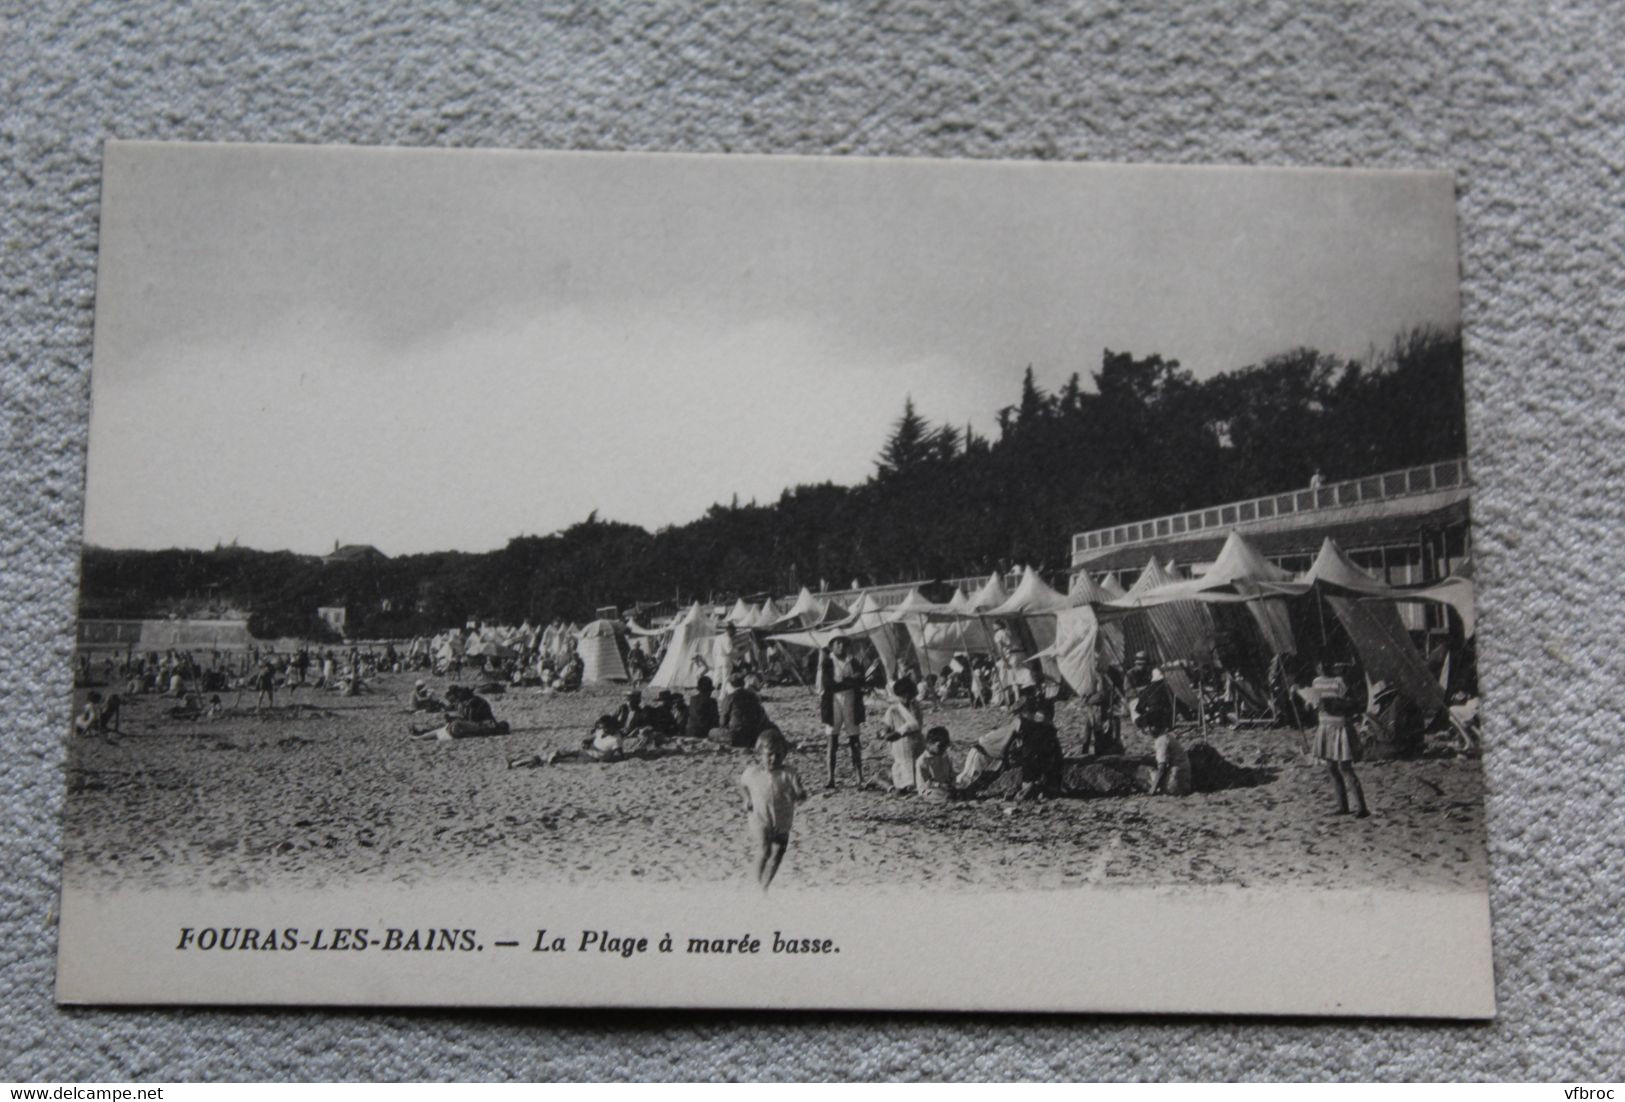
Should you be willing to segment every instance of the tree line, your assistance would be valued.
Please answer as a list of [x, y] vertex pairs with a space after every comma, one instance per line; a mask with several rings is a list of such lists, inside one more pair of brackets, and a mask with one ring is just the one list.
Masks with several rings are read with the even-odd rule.
[[749, 594], [980, 574], [1019, 563], [1061, 570], [1074, 532], [1305, 486], [1316, 469], [1332, 481], [1466, 454], [1460, 331], [1418, 327], [1362, 359], [1347, 359], [1303, 347], [1200, 381], [1173, 359], [1106, 350], [1086, 382], [1075, 372], [1053, 393], [1041, 388], [1027, 366], [1016, 402], [997, 411], [992, 436], [929, 420], [929, 395], [910, 396], [876, 455], [873, 474], [861, 485], [798, 484], [770, 503], [716, 504], [693, 522], [652, 531], [592, 515], [552, 535], [519, 537], [492, 553], [441, 552], [327, 565], [314, 556], [243, 549], [128, 551], [86, 547], [82, 560], [81, 613], [88, 616], [133, 617], [228, 606], [251, 611], [250, 628], [260, 637], [317, 633], [316, 607], [340, 603], [350, 608], [350, 634], [378, 638], [432, 631], [473, 618], [505, 622], [587, 618], [602, 606]]

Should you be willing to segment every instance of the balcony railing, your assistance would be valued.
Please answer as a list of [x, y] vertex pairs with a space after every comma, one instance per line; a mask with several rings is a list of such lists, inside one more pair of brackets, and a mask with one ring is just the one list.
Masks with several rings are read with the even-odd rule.
[[1467, 486], [1469, 482], [1466, 459], [1457, 459], [1262, 497], [1076, 534], [1071, 542], [1073, 558], [1088, 552], [1226, 530], [1250, 523]]

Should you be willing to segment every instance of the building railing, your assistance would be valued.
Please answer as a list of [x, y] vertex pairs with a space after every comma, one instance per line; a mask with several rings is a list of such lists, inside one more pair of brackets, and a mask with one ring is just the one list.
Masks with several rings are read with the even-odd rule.
[[1088, 552], [1171, 539], [1284, 517], [1468, 486], [1469, 480], [1466, 459], [1456, 459], [1271, 495], [1076, 534], [1071, 541], [1073, 558]]

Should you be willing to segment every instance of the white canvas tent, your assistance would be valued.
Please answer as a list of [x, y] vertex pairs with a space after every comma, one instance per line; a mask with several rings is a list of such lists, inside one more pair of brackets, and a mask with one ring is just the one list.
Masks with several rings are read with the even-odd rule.
[[582, 630], [577, 642], [577, 651], [582, 661], [582, 679], [584, 683], [627, 680], [629, 675], [625, 662], [626, 643], [624, 626], [617, 621], [600, 619], [587, 624]]
[[997, 572], [993, 572], [985, 583], [967, 599], [971, 610], [980, 613], [986, 612], [1003, 604], [1009, 599], [1009, 594], [1003, 585], [1001, 577]]
[[959, 654], [974, 656], [995, 654], [990, 629], [979, 619], [971, 599], [957, 587], [948, 604], [933, 606], [915, 591], [892, 611], [893, 620], [907, 625], [923, 674], [939, 673]]
[[868, 593], [860, 596], [851, 613], [842, 619], [799, 630], [772, 634], [769, 638], [779, 643], [808, 648], [822, 648], [835, 638], [842, 637], [867, 643], [874, 651], [889, 679], [896, 677], [901, 663], [911, 656], [914, 646], [907, 627], [896, 620], [892, 612], [881, 607]]
[[987, 619], [1008, 623], [1022, 641], [1023, 651], [1030, 658], [1038, 658], [1046, 675], [1052, 678], [1060, 677], [1060, 671], [1052, 656], [1046, 653], [1056, 640], [1056, 614], [1073, 606], [1073, 600], [1053, 589], [1029, 566], [1016, 589], [1005, 601], [984, 614]]
[[690, 689], [696, 686], [700, 676], [707, 675], [718, 685], [726, 678], [730, 665], [732, 646], [729, 633], [714, 626], [703, 616], [700, 606], [696, 603], [673, 624], [665, 656], [650, 683], [651, 688], [673, 690]]

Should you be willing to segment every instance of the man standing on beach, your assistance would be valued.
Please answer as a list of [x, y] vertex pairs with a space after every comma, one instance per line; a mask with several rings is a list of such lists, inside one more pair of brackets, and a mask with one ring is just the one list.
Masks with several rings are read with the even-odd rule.
[[820, 697], [820, 719], [828, 740], [828, 788], [835, 789], [840, 739], [844, 732], [847, 737], [854, 774], [859, 788], [863, 784], [862, 767], [861, 726], [865, 718], [862, 694], [864, 672], [849, 652], [845, 637], [836, 637], [822, 654], [818, 665], [817, 686]]

